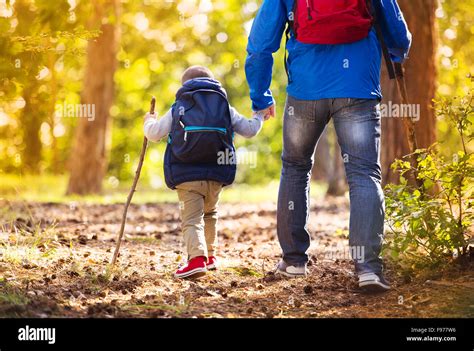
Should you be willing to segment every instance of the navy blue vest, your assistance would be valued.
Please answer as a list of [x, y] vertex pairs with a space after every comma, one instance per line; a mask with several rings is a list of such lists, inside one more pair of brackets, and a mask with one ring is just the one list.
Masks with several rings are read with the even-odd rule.
[[172, 125], [165, 154], [164, 165], [165, 180], [168, 187], [175, 189], [180, 183], [199, 180], [213, 180], [228, 185], [234, 181], [236, 169], [235, 149], [233, 143], [233, 132], [229, 107], [226, 92], [218, 81], [207, 78], [198, 78], [187, 81], [176, 93], [176, 100], [172, 107]]

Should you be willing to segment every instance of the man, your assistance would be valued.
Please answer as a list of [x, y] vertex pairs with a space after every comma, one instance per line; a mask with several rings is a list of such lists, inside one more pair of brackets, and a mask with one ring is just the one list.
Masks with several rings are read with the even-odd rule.
[[[349, 242], [353, 255], [360, 288], [369, 291], [385, 291], [391, 288], [382, 275], [382, 261], [380, 257], [384, 220], [384, 200], [381, 186], [380, 147], [380, 101], [382, 97], [380, 86], [381, 44], [372, 23], [372, 14], [376, 17], [392, 60], [400, 63], [407, 57], [411, 42], [411, 36], [396, 0], [374, 0], [372, 5], [355, 0], [346, 1], [324, 0], [296, 0], [298, 6], [295, 10], [295, 0], [264, 0], [253, 23], [247, 47], [248, 55], [245, 66], [253, 110], [262, 111], [267, 118], [275, 116], [275, 103], [269, 88], [271, 83], [273, 60], [272, 54], [278, 50], [286, 24], [292, 23], [286, 47], [288, 54], [287, 64], [289, 81], [284, 116], [282, 165], [277, 214], [277, 234], [284, 255], [277, 267], [277, 273], [290, 277], [306, 275], [310, 237], [307, 228], [309, 212], [309, 191], [314, 151], [318, 141], [328, 122], [332, 117], [345, 165], [346, 175], [350, 190], [350, 229]], [[340, 36], [336, 30], [345, 26], [343, 22], [333, 29], [331, 25], [346, 19], [341, 15], [335, 14], [326, 26], [322, 21], [322, 13], [351, 2], [361, 12], [356, 24], [358, 31], [345, 30]], [[319, 44], [307, 43], [312, 40]]]

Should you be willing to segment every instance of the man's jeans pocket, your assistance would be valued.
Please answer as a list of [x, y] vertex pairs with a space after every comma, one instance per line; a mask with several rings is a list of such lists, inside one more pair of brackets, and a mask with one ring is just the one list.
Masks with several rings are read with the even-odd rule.
[[334, 101], [333, 113], [333, 117], [335, 120], [343, 118], [349, 118], [354, 121], [369, 120], [375, 120], [380, 119], [380, 109], [379, 100], [375, 99], [347, 98], [339, 98]]
[[315, 101], [299, 100], [290, 96], [287, 97], [285, 112], [285, 118], [293, 118], [299, 120], [305, 120], [309, 122], [315, 122]]

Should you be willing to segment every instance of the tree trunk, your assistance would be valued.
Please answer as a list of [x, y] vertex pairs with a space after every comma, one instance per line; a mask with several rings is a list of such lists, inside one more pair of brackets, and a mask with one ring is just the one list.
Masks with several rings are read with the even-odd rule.
[[[333, 157], [333, 164], [332, 162], [333, 167], [331, 177], [329, 180], [326, 195], [335, 196], [343, 196], [347, 190], [347, 185], [344, 168], [343, 162], [340, 154], [335, 154], [331, 157]], [[339, 150], [339, 145], [335, 147]]]
[[51, 173], [55, 174], [59, 174], [61, 168], [59, 162], [59, 153], [57, 139], [55, 135], [56, 120], [55, 111], [55, 107], [57, 102], [58, 88], [58, 83], [57, 76], [55, 68], [56, 59], [55, 55], [51, 54], [48, 57], [48, 67], [50, 71], [51, 75], [50, 86], [50, 100], [47, 112], [48, 120], [51, 130], [52, 143], [51, 144], [51, 165], [50, 169]]
[[88, 108], [90, 112], [96, 110], [93, 118], [80, 117], [76, 131], [75, 142], [70, 159], [70, 166], [71, 174], [68, 185], [67, 194], [78, 194], [99, 193], [102, 188], [102, 181], [105, 175], [107, 166], [107, 145], [109, 122], [109, 110], [113, 102], [114, 94], [114, 75], [117, 64], [116, 60], [117, 44], [119, 39], [118, 12], [118, 0], [95, 0], [94, 4], [95, 10], [92, 16], [93, 26], [101, 30], [100, 36], [95, 40], [89, 42], [87, 50], [87, 66], [86, 66], [84, 87], [81, 99], [82, 106]]
[[317, 181], [322, 181], [326, 182], [329, 177], [331, 165], [330, 152], [330, 146], [329, 144], [327, 127], [321, 136], [316, 149], [314, 157], [315, 157], [314, 165], [312, 171], [312, 180]]
[[344, 195], [348, 188], [345, 173], [343, 159], [341, 155], [341, 150], [339, 145], [337, 139], [333, 124], [328, 126], [330, 138], [332, 142], [331, 148], [332, 150], [330, 158], [331, 160], [331, 165], [330, 172], [328, 178], [328, 187], [326, 195], [335, 196], [340, 196]]
[[34, 76], [30, 76], [30, 80], [31, 84], [27, 86], [23, 92], [23, 97], [25, 101], [25, 106], [22, 111], [20, 117], [21, 128], [23, 136], [22, 163], [22, 168], [28, 172], [33, 173], [38, 173], [40, 169], [40, 165], [42, 149], [42, 143], [40, 137], [40, 130], [43, 119], [42, 111], [40, 109], [43, 101], [39, 101], [40, 97], [38, 95], [38, 82]]
[[315, 160], [312, 172], [312, 180], [323, 181], [328, 183], [327, 195], [336, 196], [342, 196], [347, 190], [347, 184], [345, 176], [344, 166], [340, 148], [337, 141], [333, 124], [329, 123], [327, 127], [321, 136], [315, 152]]
[[[436, 141], [436, 119], [432, 101], [435, 96], [436, 84], [436, 60], [437, 30], [435, 12], [437, 5], [437, 0], [398, 0], [413, 37], [413, 41], [409, 59], [404, 63], [409, 103], [420, 105], [420, 119], [416, 123], [416, 134], [419, 147], [428, 147]], [[398, 181], [398, 175], [391, 170], [390, 166], [394, 160], [410, 153], [407, 142], [407, 138], [401, 118], [382, 118], [382, 145], [381, 150], [382, 176], [385, 183], [393, 183]], [[399, 104], [400, 100], [395, 81], [390, 81], [387, 74], [384, 61], [383, 61], [381, 84], [384, 97], [383, 103]]]

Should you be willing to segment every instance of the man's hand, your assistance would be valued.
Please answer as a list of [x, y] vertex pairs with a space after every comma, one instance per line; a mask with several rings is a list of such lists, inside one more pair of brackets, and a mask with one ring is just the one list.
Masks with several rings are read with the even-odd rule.
[[263, 117], [265, 121], [273, 117], [275, 117], [276, 112], [275, 110], [275, 106], [274, 104], [269, 107], [263, 110], [258, 111], [255, 113], [261, 114]]

